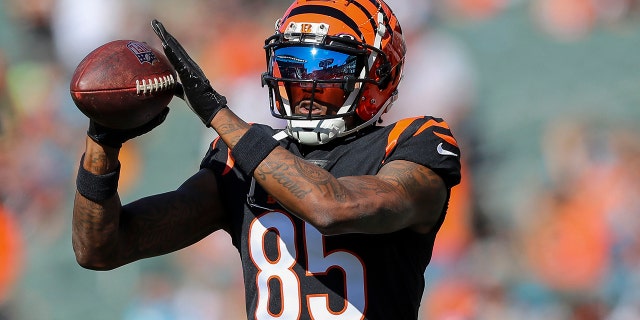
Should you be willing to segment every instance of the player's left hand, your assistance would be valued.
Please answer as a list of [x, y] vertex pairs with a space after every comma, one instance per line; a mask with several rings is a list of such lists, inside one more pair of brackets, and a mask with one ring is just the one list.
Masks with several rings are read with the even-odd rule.
[[170, 109], [166, 106], [161, 113], [146, 123], [138, 127], [130, 129], [113, 129], [103, 126], [91, 119], [87, 133], [87, 134], [91, 139], [100, 144], [114, 148], [121, 148], [123, 143], [131, 139], [147, 133], [164, 122]]
[[183, 99], [187, 104], [199, 117], [206, 126], [210, 126], [210, 122], [220, 109], [225, 108], [227, 103], [226, 98], [213, 89], [201, 68], [193, 61], [178, 41], [170, 34], [166, 30], [160, 22], [154, 19], [151, 24], [154, 31], [160, 39], [166, 56], [178, 73], [181, 83], [177, 88], [175, 95]]

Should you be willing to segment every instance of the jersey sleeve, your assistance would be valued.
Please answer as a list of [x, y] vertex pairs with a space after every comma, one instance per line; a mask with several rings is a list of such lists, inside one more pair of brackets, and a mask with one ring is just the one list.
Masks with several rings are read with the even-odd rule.
[[395, 160], [405, 160], [426, 166], [439, 175], [444, 181], [448, 188], [452, 187], [460, 183], [461, 175], [460, 149], [447, 123], [443, 120], [439, 118], [429, 117], [421, 117], [401, 120], [394, 124], [392, 129], [389, 134], [385, 158], [385, 163]]
[[200, 164], [200, 168], [206, 168], [211, 170], [215, 173], [219, 175], [225, 175], [232, 170], [234, 165], [234, 161], [230, 154], [230, 150], [224, 142], [218, 136], [211, 144], [206, 154]]

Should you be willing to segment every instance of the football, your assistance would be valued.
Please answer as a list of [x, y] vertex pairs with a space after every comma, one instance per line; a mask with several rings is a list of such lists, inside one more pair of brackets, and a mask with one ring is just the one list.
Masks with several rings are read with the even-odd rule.
[[160, 113], [172, 100], [177, 78], [175, 70], [162, 52], [150, 46], [146, 43], [133, 40], [117, 40], [105, 44], [90, 52], [79, 64], [73, 74], [70, 85], [70, 91], [72, 99], [79, 110], [92, 120], [104, 126], [114, 129], [130, 129], [144, 124]]

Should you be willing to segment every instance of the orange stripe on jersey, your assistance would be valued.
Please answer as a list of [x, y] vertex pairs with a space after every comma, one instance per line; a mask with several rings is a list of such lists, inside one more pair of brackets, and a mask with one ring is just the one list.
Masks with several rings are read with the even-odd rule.
[[434, 132], [435, 135], [441, 138], [451, 145], [458, 147], [458, 145], [456, 139], [452, 136], [444, 134], [438, 133], [439, 132]]
[[229, 173], [231, 171], [235, 164], [235, 161], [231, 155], [231, 149], [228, 149], [227, 152], [227, 158], [226, 165], [225, 169], [222, 174], [225, 175]]
[[[235, 161], [231, 155], [231, 149], [227, 148], [227, 158], [225, 170], [223, 171], [222, 175], [226, 175], [227, 174], [231, 171], [235, 164]], [[220, 139], [219, 135], [217, 138], [215, 138], [211, 145], [212, 149], [214, 149]]]
[[217, 144], [220, 139], [219, 135], [218, 137], [217, 137], [212, 141], [211, 146], [212, 149], [216, 149], [215, 148]]
[[[444, 121], [439, 122], [435, 121], [437, 120], [431, 119], [424, 124], [418, 129], [414, 135], [415, 136], [416, 136], [432, 126], [441, 127], [441, 128], [450, 129], [449, 125]], [[458, 147], [457, 142], [453, 136], [439, 133], [437, 132], [433, 132], [434, 134], [444, 140], [448, 143], [454, 146]]]
[[427, 129], [432, 126], [443, 127], [441, 128], [449, 129], [449, 127], [447, 123], [443, 121], [442, 122], [438, 122], [433, 119], [432, 119], [428, 121], [419, 128], [414, 135], [415, 136], [419, 135], [421, 133]]
[[398, 139], [403, 132], [407, 129], [407, 127], [417, 119], [421, 117], [415, 117], [413, 118], [409, 118], [398, 121], [394, 127], [391, 131], [388, 137], [388, 143], [385, 150], [385, 158], [389, 156], [389, 155], [393, 150], [397, 144]]

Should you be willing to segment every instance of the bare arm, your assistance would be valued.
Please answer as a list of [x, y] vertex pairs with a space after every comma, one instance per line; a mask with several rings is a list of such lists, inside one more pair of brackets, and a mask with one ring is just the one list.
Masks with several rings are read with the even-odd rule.
[[[447, 191], [443, 180], [429, 168], [407, 161], [393, 161], [385, 165], [376, 176], [353, 176], [336, 179], [329, 172], [298, 157], [281, 147], [277, 147], [263, 160], [254, 173], [257, 182], [290, 211], [311, 224], [325, 234], [336, 234], [352, 232], [373, 233], [386, 233], [409, 227], [419, 232], [428, 232], [438, 220], [446, 201]], [[211, 124], [228, 146], [232, 149], [243, 134], [248, 130], [249, 126], [228, 109], [223, 109], [214, 118]]]
[[258, 168], [255, 175], [259, 182], [277, 199], [289, 209], [313, 225], [324, 234], [336, 234], [353, 232], [372, 233], [384, 233], [396, 231], [403, 228], [410, 227], [419, 232], [428, 232], [440, 216], [446, 196], [446, 191], [443, 180], [432, 171], [425, 167], [408, 161], [393, 161], [385, 165], [376, 176], [350, 176], [337, 179], [321, 168], [296, 157], [280, 147], [267, 157]]
[[[217, 185], [213, 173], [207, 170], [202, 170], [182, 184], [177, 190], [141, 199], [123, 206], [118, 195], [99, 203], [91, 201], [76, 192], [73, 211], [72, 230], [72, 242], [78, 263], [86, 268], [100, 270], [112, 269], [136, 260], [168, 253], [185, 247], [198, 241], [214, 231], [224, 227], [224, 216], [217, 195]], [[83, 167], [94, 174], [104, 174], [114, 171], [118, 164], [118, 149], [102, 147], [88, 137]]]

